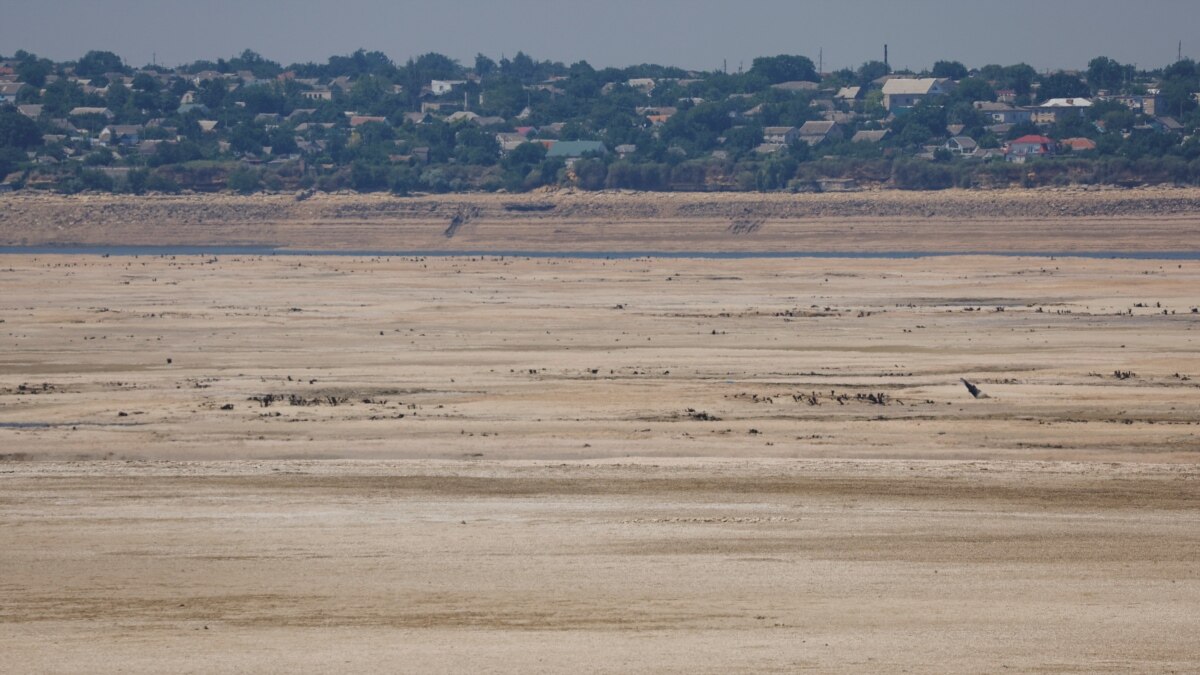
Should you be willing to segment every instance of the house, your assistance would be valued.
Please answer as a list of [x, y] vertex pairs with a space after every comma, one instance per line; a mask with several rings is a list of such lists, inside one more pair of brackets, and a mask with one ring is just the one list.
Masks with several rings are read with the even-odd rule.
[[800, 132], [796, 127], [786, 126], [778, 127], [765, 127], [763, 131], [763, 144], [778, 145], [788, 146], [798, 140]]
[[158, 151], [160, 146], [167, 142], [162, 140], [148, 140], [140, 142], [137, 146], [137, 151], [140, 156], [148, 156], [155, 155]]
[[112, 145], [117, 144], [129, 146], [137, 145], [140, 141], [140, 135], [143, 129], [142, 125], [111, 125], [106, 127], [98, 134], [97, 139], [101, 144], [108, 145]]
[[455, 87], [466, 84], [466, 80], [432, 80], [430, 86], [431, 92], [436, 96], [440, 96], [451, 93]]
[[207, 70], [196, 73], [192, 78], [192, 84], [198, 86], [203, 82], [209, 80], [214, 80], [223, 79], [225, 75], [216, 71]]
[[77, 117], [91, 115], [98, 115], [111, 120], [115, 116], [107, 107], [90, 107], [82, 106], [71, 109], [68, 114], [69, 117]]
[[637, 152], [637, 145], [633, 144], [622, 144], [616, 146], [615, 151], [620, 158], [623, 159]]
[[433, 121], [433, 117], [426, 112], [408, 112], [403, 115], [406, 122], [410, 122], [417, 125], [428, 124]]
[[1054, 140], [1040, 135], [1026, 135], [1010, 142], [1005, 149], [1005, 155], [1008, 162], [1023, 163], [1031, 158], [1047, 157], [1056, 154], [1056, 144]]
[[795, 93], [800, 92], [812, 92], [820, 89], [820, 85], [816, 82], [802, 81], [788, 81], [771, 85], [772, 89]]
[[851, 102], [856, 101], [863, 97], [864, 91], [862, 87], [854, 86], [856, 87], [843, 87], [836, 93], [834, 97], [836, 101]]
[[1016, 102], [1017, 96], [1016, 90], [1008, 89], [999, 89], [995, 91], [997, 102], [1012, 104]]
[[1029, 108], [1016, 107], [1007, 103], [983, 101], [977, 101], [973, 103], [974, 109], [987, 116], [992, 124], [1018, 124], [1031, 121], [1033, 117], [1033, 110]]
[[1083, 98], [1054, 98], [1041, 103], [1033, 109], [1032, 121], [1036, 124], [1054, 124], [1070, 116], [1081, 116], [1093, 105], [1090, 100]]
[[16, 106], [19, 113], [36, 120], [41, 116], [44, 106], [40, 104], [25, 104]]
[[628, 80], [626, 84], [630, 87], [641, 92], [642, 93], [648, 95], [652, 93], [656, 86], [656, 81], [651, 78], [633, 78]]
[[966, 136], [954, 136], [941, 146], [953, 154], [961, 156], [971, 156], [978, 148], [976, 141]]
[[817, 145], [827, 140], [834, 140], [843, 138], [844, 134], [842, 129], [836, 122], [828, 121], [807, 121], [798, 130], [799, 139], [811, 146]]
[[300, 96], [308, 100], [321, 101], [332, 101], [332, 91], [327, 87], [314, 87], [313, 89], [299, 92]]
[[579, 158], [586, 154], [597, 154], [604, 155], [608, 153], [607, 149], [603, 143], [598, 141], [557, 141], [550, 146], [547, 153], [547, 157], [559, 157], [571, 159]]
[[198, 120], [197, 123], [203, 133], [215, 133], [216, 128], [219, 124], [219, 120]]
[[1083, 152], [1097, 149], [1097, 144], [1091, 139], [1080, 137], [1063, 139], [1059, 144], [1064, 148], [1069, 148], [1073, 152]]
[[500, 148], [502, 153], [507, 153], [512, 151], [527, 141], [524, 135], [519, 133], [503, 132], [495, 135], [496, 140]]
[[1004, 152], [1002, 149], [994, 148], [977, 148], [972, 155], [973, 158], [985, 161], [1004, 158]]
[[298, 133], [306, 133], [312, 130], [328, 130], [336, 127], [337, 125], [331, 122], [304, 122], [296, 125], [295, 130]]
[[851, 142], [858, 143], [862, 142], [871, 143], [878, 143], [889, 137], [892, 132], [887, 129], [882, 130], [863, 130], [859, 131], [851, 138]]
[[352, 115], [349, 122], [351, 129], [369, 123], [377, 123], [387, 125], [388, 121], [386, 117], [378, 116]]
[[466, 111], [459, 111], [449, 115], [446, 119], [446, 121], [451, 124], [463, 121], [473, 121], [480, 116], [474, 112]]
[[5, 83], [0, 83], [0, 103], [8, 103], [15, 102], [20, 91], [29, 85], [21, 82], [7, 82]]
[[790, 146], [780, 143], [763, 143], [755, 147], [754, 151], [758, 154], [773, 154], [779, 152], [788, 148]]
[[1152, 121], [1152, 125], [1162, 132], [1169, 133], [1181, 134], [1186, 131], [1186, 127], [1175, 118], [1168, 116], [1157, 117]]
[[862, 117], [859, 113], [839, 111], [824, 111], [820, 114], [824, 120], [836, 123], [842, 126], [850, 125]]
[[491, 127], [504, 125], [507, 121], [503, 118], [498, 116], [478, 116], [471, 121], [479, 127]]
[[886, 81], [883, 85], [884, 105], [887, 110], [894, 112], [908, 110], [927, 98], [946, 95], [954, 90], [955, 84], [952, 80], [945, 78], [894, 78]]
[[1153, 91], [1144, 95], [1129, 95], [1103, 96], [1097, 97], [1101, 100], [1117, 102], [1127, 107], [1132, 111], [1154, 117], [1165, 111], [1165, 99], [1158, 93]]

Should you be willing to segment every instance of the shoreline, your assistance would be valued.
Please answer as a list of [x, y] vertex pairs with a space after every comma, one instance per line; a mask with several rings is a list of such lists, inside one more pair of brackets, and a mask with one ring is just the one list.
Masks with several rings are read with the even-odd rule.
[[907, 192], [891, 191], [811, 194], [578, 192], [570, 190], [516, 195], [477, 194], [401, 197], [384, 194], [317, 194], [299, 201], [295, 195], [201, 195], [155, 196], [10, 194], [0, 198], [0, 246], [240, 246], [323, 251], [530, 252], [616, 252], [841, 253], [922, 252], [960, 253], [1079, 252], [1200, 251], [1200, 188], [1139, 188], [1135, 189]]

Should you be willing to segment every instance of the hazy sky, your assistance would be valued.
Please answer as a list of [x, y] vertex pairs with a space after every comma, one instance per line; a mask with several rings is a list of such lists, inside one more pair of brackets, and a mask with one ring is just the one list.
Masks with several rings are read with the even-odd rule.
[[1081, 68], [1097, 54], [1150, 69], [1174, 62], [1181, 38], [1185, 57], [1200, 58], [1200, 0], [697, 0], [186, 0], [1, 0], [0, 5], [0, 55], [23, 49], [57, 60], [76, 59], [91, 48], [115, 51], [134, 66], [156, 61], [172, 66], [202, 58], [229, 57], [248, 47], [278, 62], [324, 61], [331, 54], [347, 54], [360, 47], [384, 52], [398, 62], [429, 51], [439, 51], [469, 64], [479, 51], [496, 59], [523, 50], [536, 58], [571, 62], [583, 59], [598, 67], [651, 62], [705, 70], [720, 68], [725, 58], [731, 71], [760, 55], [797, 52], [816, 60], [822, 49], [826, 71], [882, 57], [883, 43], [889, 43], [892, 66], [921, 69], [944, 57], [973, 66], [1026, 62], [1038, 68]]

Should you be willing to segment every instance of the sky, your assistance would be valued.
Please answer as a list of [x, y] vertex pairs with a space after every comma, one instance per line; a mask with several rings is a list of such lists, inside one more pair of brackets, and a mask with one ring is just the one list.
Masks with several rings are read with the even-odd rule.
[[924, 69], [940, 59], [959, 60], [969, 67], [1026, 62], [1038, 69], [1083, 69], [1092, 57], [1103, 55], [1150, 70], [1174, 62], [1181, 39], [1184, 57], [1200, 58], [1200, 0], [1185, 0], [683, 0], [184, 0], [0, 0], [0, 54], [8, 56], [20, 48], [56, 60], [74, 60], [90, 49], [114, 51], [134, 67], [154, 62], [174, 67], [194, 60], [233, 56], [248, 48], [283, 64], [324, 60], [362, 48], [382, 51], [398, 63], [433, 50], [471, 65], [477, 52], [498, 59], [522, 50], [535, 58], [571, 63], [582, 59], [598, 67], [655, 63], [699, 70], [749, 68], [753, 57], [785, 53], [806, 55], [829, 71], [881, 58], [888, 43], [892, 68]]

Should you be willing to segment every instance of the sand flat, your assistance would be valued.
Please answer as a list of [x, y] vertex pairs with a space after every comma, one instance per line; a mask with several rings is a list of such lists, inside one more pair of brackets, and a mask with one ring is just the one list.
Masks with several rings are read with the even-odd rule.
[[[128, 257], [0, 255], [0, 557], [0, 672], [594, 671], [743, 672], [1189, 672], [1200, 665], [1193, 629], [1200, 614], [1200, 416], [1200, 262], [963, 256], [911, 260], [396, 258], [204, 256]], [[958, 380], [976, 382], [990, 397], [974, 400]]]

